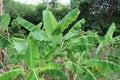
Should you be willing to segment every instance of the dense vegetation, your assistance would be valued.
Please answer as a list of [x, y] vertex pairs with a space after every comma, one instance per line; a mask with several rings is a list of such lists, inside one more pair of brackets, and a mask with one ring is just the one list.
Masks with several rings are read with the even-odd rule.
[[[44, 2], [37, 5], [30, 5], [22, 4], [15, 2], [11, 0], [9, 1], [5, 0], [4, 4], [5, 4], [4, 8], [5, 12], [0, 18], [0, 23], [2, 27], [0, 31], [0, 60], [1, 64], [0, 69], [0, 80], [19, 80], [23, 79], [28, 80], [119, 80], [120, 76], [120, 57], [119, 53], [120, 43], [120, 38], [119, 31], [117, 31], [119, 27], [119, 22], [117, 22], [119, 18], [118, 18], [119, 11], [119, 5], [114, 7], [118, 9], [116, 12], [118, 12], [114, 17], [112, 12], [111, 16], [110, 14], [105, 14], [110, 10], [111, 10], [110, 6], [112, 2], [105, 0], [103, 1], [104, 5], [106, 4], [109, 9], [104, 12], [100, 9], [100, 11], [94, 7], [99, 6], [99, 4], [102, 0], [74, 0], [76, 1], [71, 0], [71, 4], [67, 6], [56, 3], [52, 4], [52, 7]], [[5, 31], [9, 27], [10, 37], [6, 36]], [[7, 54], [3, 53], [3, 49], [7, 49]], [[107, 15], [109, 18], [103, 18]], [[12, 6], [14, 3], [14, 9]], [[51, 1], [57, 1], [53, 0]], [[118, 0], [113, 0], [116, 1]]]
[[[49, 5], [48, 7], [53, 13], [56, 17], [57, 20], [59, 21], [69, 12], [73, 9], [77, 7], [80, 9], [81, 13], [78, 17], [75, 22], [82, 18], [85, 18], [86, 22], [82, 28], [83, 30], [88, 31], [86, 30], [91, 30], [97, 32], [101, 35], [104, 36], [109, 27], [112, 23], [112, 22], [116, 23], [116, 30], [114, 34], [114, 35], [118, 35], [120, 34], [119, 29], [120, 29], [119, 25], [120, 5], [119, 6], [120, 2], [119, 0], [80, 0], [71, 0], [71, 3], [68, 5], [63, 5], [57, 2], [57, 0], [52, 0]], [[21, 37], [25, 37], [24, 34], [25, 36], [27, 32], [22, 27], [22, 31], [21, 28], [21, 27], [18, 28], [17, 26], [21, 26], [16, 23], [16, 17], [20, 16], [29, 21], [35, 24], [36, 25], [40, 22], [42, 21], [42, 11], [46, 9], [47, 8], [47, 4], [46, 1], [48, 0], [43, 0], [44, 2], [37, 5], [31, 5], [21, 4], [12, 0], [5, 0], [4, 5], [4, 10], [5, 12], [10, 14], [12, 18], [11, 20], [10, 27], [11, 29], [10, 30], [11, 36], [20, 36], [19, 33], [21, 34]], [[65, 34], [74, 24], [74, 23], [70, 25], [70, 28], [68, 28], [65, 32]], [[14, 32], [16, 28], [17, 31], [18, 29], [18, 32]], [[14, 7], [11, 6], [14, 5]], [[13, 26], [15, 27], [12, 27]]]

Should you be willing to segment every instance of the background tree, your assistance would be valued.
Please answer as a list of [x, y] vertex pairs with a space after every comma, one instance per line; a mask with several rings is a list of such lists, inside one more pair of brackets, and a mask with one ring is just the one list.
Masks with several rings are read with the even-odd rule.
[[0, 15], [2, 15], [3, 11], [3, 0], [0, 0]]
[[85, 31], [88, 30], [93, 30], [99, 32], [100, 35], [104, 35], [106, 32], [106, 31], [113, 21], [114, 22], [117, 24], [117, 28], [114, 35], [116, 35], [120, 34], [120, 31], [117, 30], [120, 29], [119, 24], [120, 26], [119, 21], [119, 19], [118, 18], [120, 14], [120, 1], [118, 0], [71, 0], [71, 7], [73, 8], [77, 6], [78, 6], [81, 11], [81, 13], [79, 17], [79, 19], [81, 18], [85, 18], [86, 20], [86, 22], [83, 28]]

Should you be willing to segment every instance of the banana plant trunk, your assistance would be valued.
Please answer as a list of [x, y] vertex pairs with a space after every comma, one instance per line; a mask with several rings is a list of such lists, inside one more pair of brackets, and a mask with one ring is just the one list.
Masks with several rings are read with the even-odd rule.
[[4, 14], [3, 13], [3, 0], [0, 0], [0, 15]]
[[[0, 0], [0, 17], [3, 13], [3, 0]], [[2, 53], [3, 49], [0, 48], [0, 63], [4, 62], [3, 61], [3, 51]], [[0, 24], [0, 29], [2, 29], [2, 26]]]

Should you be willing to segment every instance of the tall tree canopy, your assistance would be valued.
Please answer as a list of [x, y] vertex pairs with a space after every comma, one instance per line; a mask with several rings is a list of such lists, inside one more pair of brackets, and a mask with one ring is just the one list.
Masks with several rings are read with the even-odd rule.
[[89, 30], [87, 29], [96, 30], [102, 35], [103, 35], [107, 32], [106, 31], [112, 22], [115, 22], [117, 25], [117, 29], [115, 35], [116, 35], [120, 34], [120, 32], [117, 30], [120, 29], [120, 25], [119, 27], [120, 23], [119, 19], [120, 17], [120, 0], [71, 0], [71, 7], [73, 8], [78, 6], [81, 11], [80, 19], [81, 18], [85, 18], [87, 20], [85, 25], [84, 26], [84, 30]]

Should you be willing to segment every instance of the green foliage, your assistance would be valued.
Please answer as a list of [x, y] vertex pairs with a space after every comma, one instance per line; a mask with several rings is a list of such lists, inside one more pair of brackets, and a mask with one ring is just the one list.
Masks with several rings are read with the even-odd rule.
[[20, 52], [25, 51], [28, 45], [28, 41], [23, 39], [17, 38], [12, 38], [13, 43], [15, 48], [18, 52], [18, 53], [22, 53]]
[[2, 14], [4, 15], [0, 16], [0, 29], [1, 27], [0, 34], [0, 48], [10, 47], [11, 44], [10, 39], [9, 41], [6, 37], [2, 36], [6, 29], [8, 29], [8, 27], [10, 20], [10, 15], [8, 14]]
[[[113, 39], [112, 35], [115, 30], [115, 24], [113, 23], [106, 34], [104, 38], [102, 39], [95, 33], [91, 31], [86, 32], [82, 33], [84, 32], [80, 29], [83, 23], [84, 25], [85, 21], [84, 19], [83, 19], [77, 22], [66, 35], [60, 35], [68, 26], [70, 24], [76, 19], [79, 14], [80, 13], [78, 9], [76, 8], [67, 15], [59, 22], [58, 23], [54, 16], [50, 11], [46, 10], [43, 13], [43, 18], [45, 30], [43, 31], [39, 29], [37, 30], [31, 29], [34, 27], [35, 29], [36, 25], [32, 26], [29, 25], [34, 25], [21, 18], [17, 18], [18, 22], [31, 32], [28, 38], [27, 39], [29, 44], [27, 48], [25, 53], [27, 58], [26, 57], [25, 63], [26, 61], [30, 70], [30, 74], [28, 77], [28, 79], [33, 78], [33, 79], [37, 79], [41, 78], [37, 76], [37, 73], [48, 75], [53, 79], [65, 79], [68, 77], [70, 77], [70, 72], [74, 71], [72, 75], [77, 76], [73, 78], [76, 80], [80, 74], [84, 80], [97, 80], [97, 78], [94, 74], [93, 70], [100, 70], [92, 67], [97, 67], [111, 71], [115, 71], [114, 72], [119, 69], [119, 65], [108, 62], [100, 61], [96, 59], [97, 60], [92, 60], [96, 55], [90, 51], [95, 50], [93, 51], [100, 49], [102, 50], [103, 48], [111, 43]], [[63, 59], [64, 61], [62, 63], [68, 71], [69, 72], [65, 72], [61, 69], [64, 69], [61, 64], [54, 62], [54, 60], [58, 57], [60, 57], [62, 62]], [[103, 44], [105, 45], [100, 47], [102, 48], [96, 48], [96, 44]], [[37, 70], [39, 67], [39, 71], [33, 71], [33, 68]], [[40, 50], [38, 50], [38, 46], [40, 46]], [[63, 52], [67, 52], [66, 54], [62, 54]], [[90, 60], [86, 61], [89, 57]], [[48, 79], [43, 76], [42, 78]], [[68, 59], [64, 59], [65, 56]], [[112, 70], [112, 68], [114, 65], [114, 69]], [[108, 67], [105, 68], [106, 64]], [[99, 55], [103, 52], [98, 52], [100, 53]], [[92, 63], [97, 63], [93, 65]], [[35, 45], [30, 45], [30, 44], [34, 44]], [[41, 66], [38, 64], [42, 64]], [[55, 25], [54, 23], [55, 21]], [[33, 65], [34, 63], [34, 67]]]
[[[29, 34], [27, 30], [22, 27], [21, 26], [16, 20], [16, 16], [17, 18], [18, 16], [23, 18], [31, 22], [35, 25], [40, 24], [38, 23], [43, 21], [44, 22], [42, 19], [42, 13], [44, 9], [45, 11], [46, 7], [46, 3], [42, 2], [44, 3], [40, 3], [37, 5], [30, 5], [24, 4], [17, 2], [16, 2], [12, 0], [8, 0], [8, 1], [6, 0], [4, 3], [4, 9], [5, 13], [9, 13], [10, 14], [12, 18], [9, 27], [10, 25], [9, 30], [9, 31], [11, 35], [9, 36], [14, 37], [27, 38], [25, 37]], [[54, 7], [52, 11], [55, 15], [57, 20], [60, 20], [72, 9], [68, 6], [66, 6], [59, 3], [59, 5], [57, 2], [58, 5]], [[14, 7], [11, 6], [14, 5]]]
[[10, 47], [11, 43], [9, 40], [1, 35], [0, 36], [0, 48]]
[[10, 15], [8, 14], [2, 14], [4, 15], [0, 16], [0, 24], [2, 28], [2, 30], [0, 32], [1, 35], [8, 27], [10, 20]]
[[102, 50], [102, 48], [103, 48], [110, 44], [112, 41], [113, 34], [115, 30], [115, 24], [113, 23], [105, 35], [105, 38], [102, 43], [101, 41], [101, 45], [100, 43], [98, 47], [96, 50], [96, 55], [98, 56]]
[[91, 67], [95, 67], [103, 69], [105, 71], [110, 71], [119, 72], [120, 66], [113, 63], [100, 60], [87, 60], [89, 61], [85, 61], [85, 64]]
[[58, 24], [52, 34], [57, 35], [58, 35], [64, 31], [73, 21], [77, 18], [80, 13], [81, 12], [77, 9], [79, 8], [77, 8], [73, 10], [64, 17]]
[[11, 70], [5, 73], [0, 75], [0, 80], [8, 80], [15, 79], [19, 76], [23, 76], [25, 73], [23, 69], [13, 69], [15, 70]]
[[20, 23], [19, 25], [16, 19], [13, 19], [13, 21], [12, 19], [8, 29], [10, 34], [10, 37], [14, 37], [25, 38], [26, 36], [27, 31], [21, 27]]
[[[25, 70], [28, 74], [24, 74], [24, 79], [29, 80], [43, 80], [41, 79], [50, 80], [67, 80], [65, 79], [78, 80], [82, 79], [85, 80], [97, 80], [100, 75], [96, 75], [96, 71], [102, 75], [106, 74], [107, 78], [110, 79], [107, 74], [107, 71], [117, 73], [115, 72], [120, 72], [120, 65], [115, 63], [112, 63], [108, 60], [103, 58], [108, 56], [101, 55], [106, 53], [101, 52], [105, 49], [104, 48], [115, 43], [119, 41], [119, 36], [113, 38], [113, 34], [115, 30], [115, 24], [113, 23], [108, 30], [105, 36], [103, 37], [99, 36], [98, 34], [91, 31], [89, 31], [85, 32], [81, 30], [81, 25], [82, 27], [86, 20], [84, 19], [79, 20], [69, 31], [69, 32], [64, 35], [61, 34], [69, 27], [69, 26], [72, 22], [76, 20], [80, 12], [78, 8], [76, 8], [73, 10], [64, 17], [61, 21], [57, 22], [57, 21], [53, 14], [48, 10], [43, 11], [43, 25], [44, 30], [41, 29], [42, 22], [37, 25], [35, 25], [24, 19], [20, 17], [17, 18], [18, 23], [24, 28], [28, 30], [30, 32], [26, 39], [16, 38], [12, 38], [12, 47], [16, 49], [17, 52], [11, 55], [10, 58], [15, 60], [18, 61], [15, 65], [20, 65], [20, 66], [24, 64]], [[13, 79], [13, 76], [8, 75], [11, 74], [15, 74], [17, 70], [19, 72], [24, 72], [14, 69], [9, 71], [5, 72], [5, 76], [10, 76], [5, 78]], [[2, 76], [0, 74], [0, 80]], [[97, 58], [95, 59], [92, 58]]]
[[112, 23], [112, 22], [116, 23], [117, 26], [116, 27], [115, 33], [114, 34], [115, 36], [120, 34], [119, 29], [120, 29], [119, 25], [119, 21], [118, 17], [120, 14], [120, 5], [117, 5], [120, 3], [119, 0], [113, 0], [115, 1], [109, 0], [71, 0], [71, 3], [70, 4], [72, 8], [75, 8], [76, 6], [79, 7], [80, 11], [81, 9], [81, 16], [80, 14], [79, 19], [83, 18], [83, 16], [86, 20], [86, 24], [85, 22], [84, 27], [81, 28], [86, 31], [89, 30], [95, 31], [98, 32], [99, 35], [104, 36], [107, 31], [109, 28], [109, 27]]
[[41, 79], [37, 77], [38, 75], [37, 70], [35, 69], [33, 69], [27, 77], [26, 80], [44, 80], [42, 79]]
[[[17, 19], [18, 23], [22, 25], [23, 26], [25, 26], [23, 27], [30, 31], [39, 30], [39, 26], [37, 27], [33, 24], [19, 17]], [[26, 28], [26, 26], [27, 26], [27, 27]]]
[[28, 44], [27, 50], [26, 51], [26, 55], [25, 60], [26, 58], [26, 64], [27, 62], [28, 66], [30, 69], [34, 68], [38, 66], [40, 62], [39, 63], [40, 58], [39, 60], [39, 54], [40, 56], [38, 48], [37, 43], [33, 38], [33, 40], [31, 39]]
[[93, 74], [94, 73], [90, 73], [92, 72], [88, 69], [84, 69], [86, 70], [85, 74], [84, 79], [89, 80], [97, 80]]

